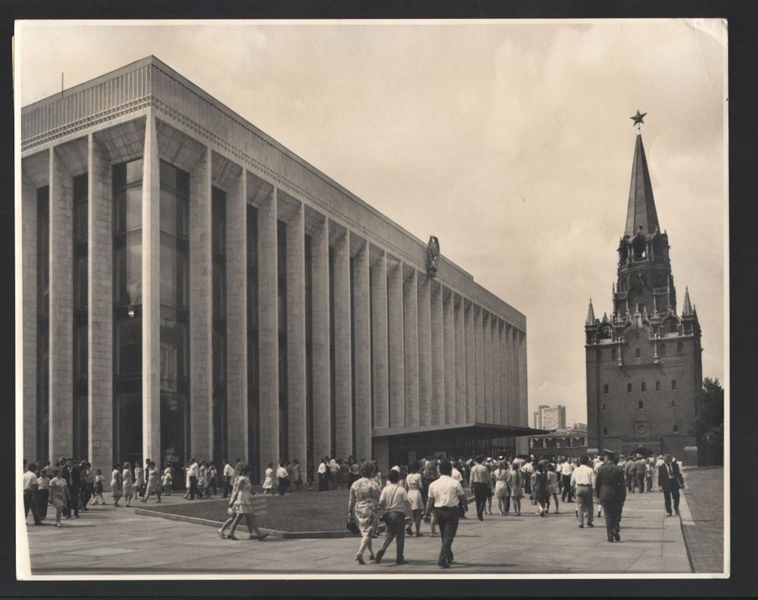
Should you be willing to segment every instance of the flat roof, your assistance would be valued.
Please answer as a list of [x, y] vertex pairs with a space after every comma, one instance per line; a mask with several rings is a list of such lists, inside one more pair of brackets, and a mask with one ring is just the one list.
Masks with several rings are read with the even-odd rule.
[[397, 428], [374, 428], [372, 431], [372, 438], [393, 437], [408, 435], [451, 431], [467, 431], [487, 435], [509, 435], [517, 437], [531, 435], [538, 435], [550, 433], [550, 430], [498, 424], [487, 423], [471, 422], [472, 423], [417, 426]]

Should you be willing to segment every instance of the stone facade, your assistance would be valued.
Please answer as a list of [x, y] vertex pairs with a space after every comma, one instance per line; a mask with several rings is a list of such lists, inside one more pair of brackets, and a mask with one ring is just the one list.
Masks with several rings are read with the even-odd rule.
[[642, 138], [637, 136], [625, 233], [619, 243], [618, 279], [614, 285], [613, 312], [597, 320], [591, 300], [585, 325], [588, 420], [588, 443], [591, 451], [607, 448], [626, 455], [640, 451], [644, 453], [669, 453], [682, 459], [686, 448], [696, 446], [692, 432], [702, 387], [701, 332], [698, 319], [687, 290], [681, 312], [677, 313], [676, 294], [669, 256], [668, 235], [660, 232]]
[[[386, 436], [379, 440], [376, 430], [410, 431], [422, 427], [480, 423], [527, 428], [526, 317], [476, 283], [471, 275], [441, 255], [435, 278], [428, 275], [426, 245], [152, 56], [22, 109], [22, 301], [19, 309], [22, 327], [24, 453], [30, 459], [44, 459], [38, 434], [37, 261], [37, 190], [50, 187], [50, 298], [49, 459], [73, 453], [72, 177], [88, 173], [87, 449], [94, 466], [107, 472], [122, 456], [114, 370], [120, 351], [114, 336], [118, 294], [114, 286], [114, 165], [141, 158], [141, 293], [128, 310], [141, 318], [139, 394], [141, 398], [141, 457], [165, 460], [160, 434], [172, 404], [163, 398], [164, 372], [162, 285], [162, 170], [165, 162], [189, 177], [188, 232], [188, 405], [179, 430], [186, 426], [186, 442], [173, 459], [210, 458], [214, 454], [213, 292], [211, 193], [214, 186], [226, 193], [226, 323], [227, 457], [255, 459], [258, 472], [282, 458], [305, 460], [327, 455], [365, 457], [387, 455]], [[256, 209], [256, 281], [247, 281], [248, 211]], [[257, 346], [248, 345], [253, 328]], [[311, 253], [306, 274], [306, 246]]]

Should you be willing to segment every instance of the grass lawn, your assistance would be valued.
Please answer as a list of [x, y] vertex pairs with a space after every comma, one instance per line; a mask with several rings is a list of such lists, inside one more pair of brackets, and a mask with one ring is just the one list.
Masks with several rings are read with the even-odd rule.
[[[304, 491], [289, 493], [284, 496], [266, 496], [268, 510], [266, 515], [257, 516], [258, 525], [265, 528], [291, 532], [342, 531], [346, 529], [348, 497], [349, 491], [345, 489], [325, 492]], [[213, 499], [193, 500], [165, 506], [150, 505], [149, 510], [206, 519], [221, 523], [227, 519], [228, 500], [214, 497]]]

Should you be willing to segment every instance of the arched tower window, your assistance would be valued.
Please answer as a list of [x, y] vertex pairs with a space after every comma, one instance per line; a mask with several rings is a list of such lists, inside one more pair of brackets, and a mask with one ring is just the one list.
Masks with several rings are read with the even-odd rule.
[[609, 388], [608, 384], [606, 384], [603, 386], [603, 390], [604, 394], [608, 394], [609, 392]]
[[635, 238], [633, 243], [634, 257], [635, 260], [639, 260], [645, 258], [646, 252], [646, 244], [645, 240], [643, 236], [640, 235]]
[[636, 358], [640, 358], [641, 356], [641, 351], [639, 348], [635, 350], [635, 356]]

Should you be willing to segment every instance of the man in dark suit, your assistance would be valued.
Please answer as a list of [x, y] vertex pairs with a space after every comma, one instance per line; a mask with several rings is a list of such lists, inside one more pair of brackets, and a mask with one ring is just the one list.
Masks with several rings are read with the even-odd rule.
[[620, 541], [620, 521], [621, 513], [626, 496], [625, 475], [624, 469], [618, 466], [618, 460], [614, 452], [605, 449], [606, 460], [598, 469], [595, 481], [596, 494], [601, 504], [605, 517], [608, 542]]
[[664, 456], [664, 463], [659, 467], [658, 474], [659, 489], [663, 491], [664, 495], [665, 509], [668, 516], [672, 516], [672, 507], [671, 500], [673, 495], [675, 513], [679, 516], [680, 489], [684, 489], [684, 483], [681, 471], [677, 462], [673, 461], [669, 453]]

